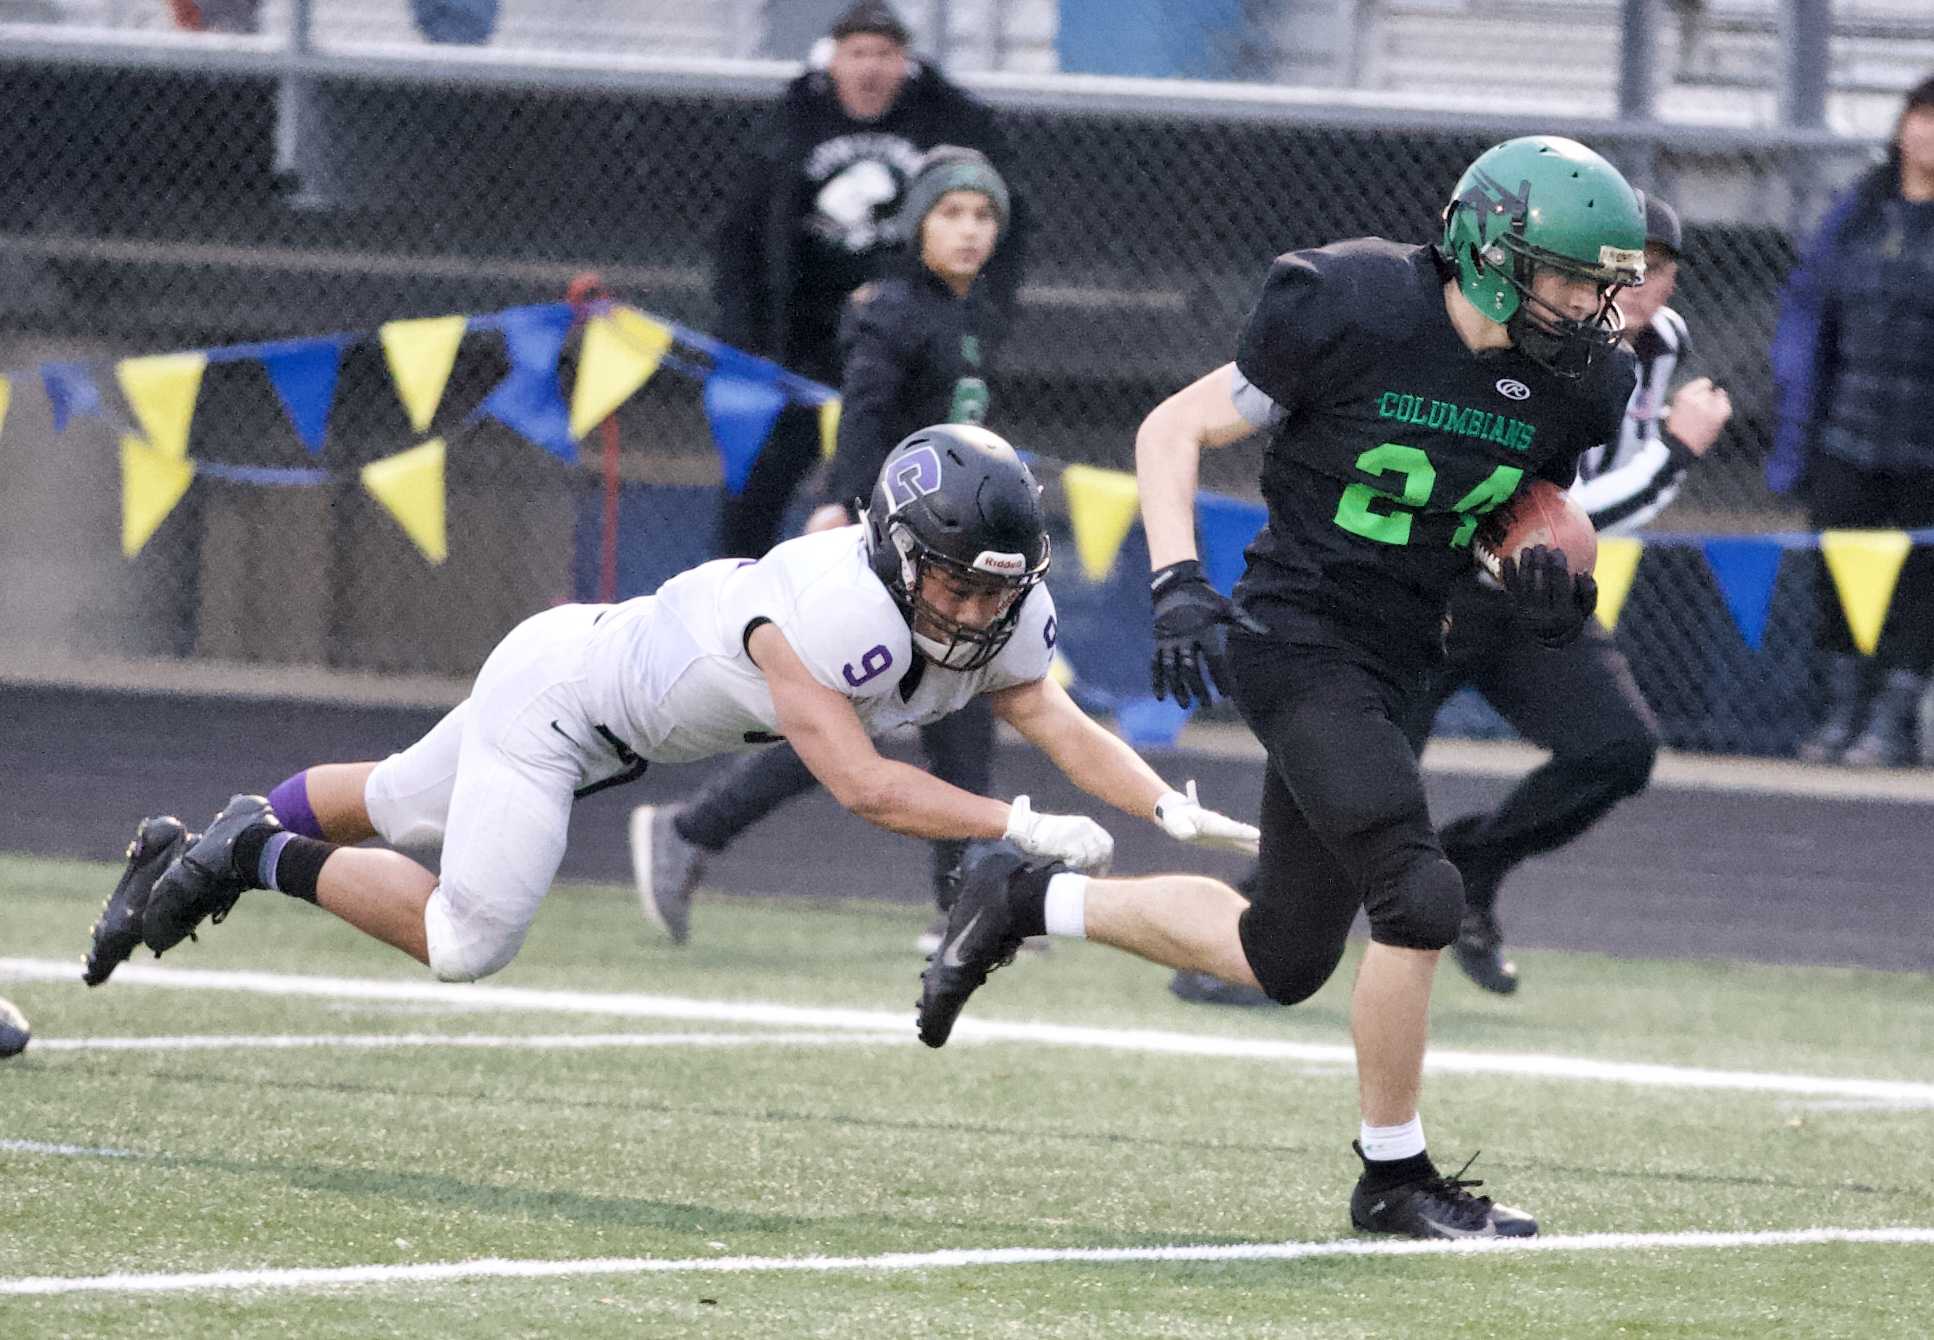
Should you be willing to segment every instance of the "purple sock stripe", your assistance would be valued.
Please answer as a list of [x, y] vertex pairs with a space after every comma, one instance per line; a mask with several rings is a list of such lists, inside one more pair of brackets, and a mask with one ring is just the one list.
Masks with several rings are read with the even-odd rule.
[[257, 872], [259, 885], [266, 890], [281, 891], [276, 876], [278, 863], [283, 849], [298, 836], [285, 830], [271, 836], [264, 845], [259, 858]]
[[309, 802], [306, 783], [307, 769], [280, 782], [267, 796], [271, 807], [287, 832], [317, 839], [326, 839], [325, 835]]

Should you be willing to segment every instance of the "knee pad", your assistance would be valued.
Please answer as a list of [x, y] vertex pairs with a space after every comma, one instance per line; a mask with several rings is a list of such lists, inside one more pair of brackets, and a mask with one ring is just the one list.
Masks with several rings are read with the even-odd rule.
[[1455, 866], [1441, 856], [1432, 855], [1416, 859], [1402, 869], [1379, 895], [1365, 901], [1374, 942], [1400, 948], [1438, 950], [1449, 946], [1456, 938], [1464, 909], [1463, 881]]
[[519, 950], [526, 928], [506, 926], [473, 916], [466, 916], [454, 909], [444, 887], [440, 884], [428, 900], [424, 915], [429, 964], [434, 977], [443, 982], [471, 982], [490, 975], [504, 968]]
[[1281, 919], [1259, 914], [1254, 902], [1239, 918], [1239, 936], [1246, 958], [1260, 986], [1271, 999], [1284, 1006], [1296, 1005], [1314, 994], [1329, 980], [1342, 956], [1345, 940], [1339, 936], [1333, 944], [1316, 944], [1307, 933], [1298, 934], [1295, 927], [1281, 924]]

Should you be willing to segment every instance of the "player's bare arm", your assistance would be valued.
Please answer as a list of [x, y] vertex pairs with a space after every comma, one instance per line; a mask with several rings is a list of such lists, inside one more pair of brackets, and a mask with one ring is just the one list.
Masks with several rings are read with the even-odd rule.
[[1193, 781], [1180, 790], [1169, 785], [1124, 741], [1095, 722], [1052, 680], [1042, 679], [990, 694], [994, 712], [1043, 752], [1068, 779], [1092, 795], [1137, 818], [1153, 821], [1179, 840], [1255, 852], [1259, 835], [1255, 828], [1203, 807], [1196, 801]]
[[933, 838], [1000, 838], [1007, 829], [1010, 807], [1005, 803], [956, 788], [922, 770], [880, 755], [848, 699], [816, 681], [777, 625], [767, 623], [755, 630], [747, 640], [748, 653], [764, 674], [771, 692], [780, 731], [812, 772], [843, 807], [874, 824], [910, 836]]
[[1256, 431], [1258, 426], [1246, 419], [1234, 400], [1235, 364], [1229, 363], [1212, 370], [1159, 404], [1144, 420], [1136, 437], [1136, 468], [1144, 525], [1149, 543], [1151, 567], [1155, 569], [1196, 557], [1193, 509], [1200, 451], [1234, 443]]

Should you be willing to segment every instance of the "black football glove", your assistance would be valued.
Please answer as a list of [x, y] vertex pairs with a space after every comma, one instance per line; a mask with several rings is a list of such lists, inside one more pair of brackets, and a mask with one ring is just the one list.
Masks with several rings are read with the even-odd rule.
[[1192, 699], [1207, 706], [1214, 698], [1204, 671], [1205, 665], [1217, 688], [1227, 694], [1226, 643], [1227, 627], [1233, 624], [1258, 635], [1267, 632], [1264, 626], [1208, 584], [1200, 561], [1192, 559], [1171, 564], [1155, 573], [1151, 584], [1154, 612], [1155, 651], [1151, 668], [1152, 689], [1158, 700], [1172, 693], [1178, 706], [1189, 707]]
[[1543, 647], [1555, 649], [1569, 644], [1581, 633], [1585, 622], [1596, 610], [1597, 586], [1590, 574], [1571, 574], [1564, 551], [1533, 545], [1514, 558], [1502, 559], [1498, 578], [1513, 602], [1517, 618]]

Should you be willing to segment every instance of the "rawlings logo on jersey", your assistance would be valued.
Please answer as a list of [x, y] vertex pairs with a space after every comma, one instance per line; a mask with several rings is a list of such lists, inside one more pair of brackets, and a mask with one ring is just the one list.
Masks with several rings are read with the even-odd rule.
[[885, 481], [890, 512], [896, 512], [924, 496], [938, 492], [941, 481], [941, 465], [937, 451], [932, 446], [921, 446], [908, 451], [894, 466], [892, 472]]

